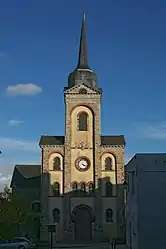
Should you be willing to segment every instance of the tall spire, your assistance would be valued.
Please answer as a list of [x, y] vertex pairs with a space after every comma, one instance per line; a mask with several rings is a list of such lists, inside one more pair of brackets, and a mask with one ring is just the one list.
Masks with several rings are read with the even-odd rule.
[[98, 84], [97, 75], [89, 68], [88, 63], [88, 57], [86, 40], [85, 13], [83, 13], [82, 25], [81, 29], [80, 44], [79, 51], [78, 62], [77, 66], [74, 70], [74, 71], [69, 74], [68, 81], [68, 88], [72, 88], [72, 87], [83, 83], [93, 88], [94, 89], [98, 89]]
[[85, 13], [83, 13], [82, 25], [81, 30], [80, 42], [79, 51], [78, 63], [77, 68], [80, 69], [89, 69], [88, 62], [87, 43], [86, 45], [86, 30], [85, 17]]

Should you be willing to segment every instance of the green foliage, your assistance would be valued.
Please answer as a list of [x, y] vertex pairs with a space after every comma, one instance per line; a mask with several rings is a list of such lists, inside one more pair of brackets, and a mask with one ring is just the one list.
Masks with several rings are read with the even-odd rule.
[[7, 185], [4, 187], [3, 194], [5, 199], [10, 200], [11, 196], [11, 190]]
[[25, 203], [18, 200], [13, 201], [5, 202], [4, 204], [0, 205], [0, 227], [4, 229], [0, 229], [0, 237], [5, 239], [9, 239], [12, 237], [22, 235], [29, 234], [30, 237], [36, 236], [38, 232], [39, 228], [39, 214], [34, 213], [29, 206]]

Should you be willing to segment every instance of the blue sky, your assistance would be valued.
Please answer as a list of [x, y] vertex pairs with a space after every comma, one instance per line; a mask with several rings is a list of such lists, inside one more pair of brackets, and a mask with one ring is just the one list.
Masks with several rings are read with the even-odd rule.
[[37, 0], [24, 1], [20, 0], [5, 0], [0, 3], [0, 104], [1, 108], [0, 125], [0, 147], [3, 151], [0, 158], [0, 186], [7, 182], [12, 172], [12, 168], [15, 163], [40, 163], [40, 150], [38, 146], [40, 135], [64, 135], [64, 110], [63, 87], [67, 85], [68, 74], [76, 67], [82, 12], [86, 11], [87, 35], [89, 62], [91, 68], [98, 74], [99, 86], [103, 88], [103, 97], [101, 110], [102, 134], [109, 135], [124, 134], [127, 142], [125, 153], [126, 160], [137, 152], [165, 152], [166, 144], [166, 120], [164, 108], [166, 104], [165, 94], [166, 90], [166, 34], [165, 30], [166, 22], [166, 1], [130, 0], [118, 0], [114, 1], [108, 0], [101, 1], [97, 0], [86, 1], [70, 0], [51, 0], [47, 1]]

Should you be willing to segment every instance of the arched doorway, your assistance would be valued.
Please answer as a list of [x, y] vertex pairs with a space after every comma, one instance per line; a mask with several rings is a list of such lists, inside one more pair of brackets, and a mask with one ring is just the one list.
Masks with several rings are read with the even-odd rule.
[[94, 219], [94, 215], [92, 210], [89, 206], [81, 205], [76, 207], [72, 214], [74, 223], [75, 223], [75, 240], [77, 243], [81, 243], [81, 242], [85, 243], [91, 241], [92, 237], [92, 223]]

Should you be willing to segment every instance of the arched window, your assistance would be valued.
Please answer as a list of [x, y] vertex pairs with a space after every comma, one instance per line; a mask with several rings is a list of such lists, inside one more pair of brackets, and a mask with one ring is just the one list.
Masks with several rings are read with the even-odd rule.
[[106, 210], [105, 218], [106, 222], [112, 222], [113, 220], [113, 213], [112, 208], [111, 210], [110, 208]]
[[90, 193], [94, 192], [94, 184], [93, 183], [89, 183], [88, 187], [89, 193]]
[[72, 185], [72, 191], [77, 191], [78, 189], [78, 185], [75, 181]]
[[53, 222], [58, 223], [60, 222], [60, 210], [58, 208], [54, 208], [56, 209], [53, 209]]
[[108, 197], [112, 197], [113, 195], [113, 187], [111, 183], [109, 182], [107, 182], [106, 185], [106, 196]]
[[40, 211], [40, 202], [39, 201], [35, 201], [31, 204], [31, 208], [35, 213], [39, 213]]
[[112, 163], [112, 158], [108, 157], [105, 159], [105, 170], [108, 171], [112, 170], [113, 162]]
[[52, 187], [53, 189], [53, 194], [55, 197], [60, 195], [60, 184], [57, 182], [55, 182]]
[[60, 158], [59, 157], [55, 157], [53, 160], [53, 170], [55, 171], [60, 170], [60, 164], [61, 166]]
[[88, 129], [88, 117], [87, 113], [83, 112], [82, 112], [78, 114], [78, 130], [81, 131], [87, 131]]
[[85, 183], [81, 183], [80, 188], [81, 186], [81, 190], [82, 192], [86, 192], [86, 184]]

